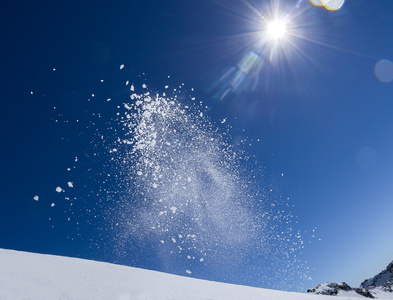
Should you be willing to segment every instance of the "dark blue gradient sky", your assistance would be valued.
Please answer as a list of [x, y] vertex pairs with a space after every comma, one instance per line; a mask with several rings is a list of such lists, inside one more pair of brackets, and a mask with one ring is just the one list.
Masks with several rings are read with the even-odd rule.
[[[393, 205], [393, 83], [380, 81], [373, 70], [381, 59], [393, 60], [393, 3], [389, 0], [347, 0], [339, 11], [329, 11], [300, 0], [281, 0], [280, 9], [292, 18], [290, 42], [283, 44], [270, 60], [271, 49], [261, 43], [262, 16], [268, 19], [276, 1], [226, 1], [212, 0], [190, 1], [88, 1], [10, 1], [1, 3], [0, 16], [0, 128], [1, 156], [0, 207], [0, 247], [14, 249], [118, 262], [143, 267], [179, 273], [173, 266], [180, 263], [176, 257], [159, 262], [149, 256], [157, 252], [153, 242], [133, 240], [128, 246], [132, 259], [114, 258], [109, 251], [111, 244], [107, 229], [116, 218], [115, 214], [102, 216], [107, 204], [95, 205], [100, 199], [106, 203], [109, 195], [99, 182], [101, 167], [109, 160], [97, 148], [97, 132], [108, 130], [108, 126], [122, 128], [114, 120], [118, 106], [129, 100], [128, 80], [138, 86], [146, 82], [152, 89], [163, 90], [167, 84], [173, 88], [184, 83], [188, 93], [203, 102], [205, 115], [220, 131], [230, 126], [230, 143], [243, 145], [244, 151], [262, 166], [267, 189], [274, 187], [274, 197], [290, 200], [294, 218], [307, 246], [302, 251], [302, 259], [310, 269], [305, 288], [327, 281], [344, 281], [356, 285], [385, 267], [393, 258], [393, 242], [391, 238], [391, 213]], [[237, 275], [218, 274], [212, 266], [204, 268], [200, 266], [195, 276], [209, 279], [296, 290], [279, 284], [265, 283], [258, 271], [245, 271], [247, 277], [241, 276], [242, 270], [238, 265]], [[74, 188], [67, 190], [67, 197], [76, 198], [73, 209], [55, 189], [58, 185], [66, 190], [67, 182], [74, 182]], [[251, 72], [243, 72], [241, 67], [253, 57], [259, 57]], [[256, 262], [243, 257], [243, 268], [252, 269]], [[66, 222], [69, 215], [77, 222]], [[264, 212], [255, 208], [255, 215]]]

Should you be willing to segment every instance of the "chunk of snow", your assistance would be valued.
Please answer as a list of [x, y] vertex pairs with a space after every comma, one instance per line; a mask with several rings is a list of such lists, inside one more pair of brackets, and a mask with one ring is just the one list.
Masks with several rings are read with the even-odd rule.
[[189, 270], [186, 270], [187, 275], [188, 274], [189, 274], [193, 273]]
[[51, 203], [51, 207], [54, 207], [55, 205], [55, 203]]
[[71, 188], [73, 188], [73, 182], [68, 182], [68, 186]]
[[120, 66], [120, 70], [122, 70], [124, 68], [124, 64], [121, 64]]
[[56, 189], [56, 192], [60, 193], [64, 190], [62, 188], [58, 186]]
[[32, 198], [36, 201], [39, 201], [39, 196], [37, 195]]

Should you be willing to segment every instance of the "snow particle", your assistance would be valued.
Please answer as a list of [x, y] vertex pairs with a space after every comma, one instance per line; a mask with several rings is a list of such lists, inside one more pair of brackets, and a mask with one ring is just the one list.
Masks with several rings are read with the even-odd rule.
[[186, 270], [187, 275], [188, 274], [192, 274], [193, 273], [189, 270]]
[[39, 201], [39, 196], [37, 195], [32, 198], [36, 201]]
[[64, 190], [62, 188], [58, 186], [56, 189], [56, 192], [60, 193]]
[[124, 64], [121, 64], [120, 66], [120, 70], [122, 70], [124, 68]]
[[73, 182], [68, 182], [68, 186], [71, 188], [73, 188]]

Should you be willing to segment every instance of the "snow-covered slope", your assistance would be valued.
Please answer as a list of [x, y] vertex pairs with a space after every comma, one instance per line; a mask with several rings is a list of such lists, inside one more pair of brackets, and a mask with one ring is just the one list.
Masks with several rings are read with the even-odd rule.
[[234, 285], [194, 279], [146, 270], [87, 260], [6, 250], [0, 249], [0, 300], [10, 300], [27, 299], [31, 300], [80, 299], [153, 300], [241, 300], [259, 300], [263, 299], [276, 300], [291, 300], [306, 299], [317, 300], [328, 300], [332, 298], [327, 296], [285, 292]]
[[383, 286], [390, 289], [391, 292], [393, 288], [393, 260], [387, 267], [387, 268], [372, 278], [369, 279], [362, 282], [361, 287], [368, 288], [376, 287], [379, 286]]

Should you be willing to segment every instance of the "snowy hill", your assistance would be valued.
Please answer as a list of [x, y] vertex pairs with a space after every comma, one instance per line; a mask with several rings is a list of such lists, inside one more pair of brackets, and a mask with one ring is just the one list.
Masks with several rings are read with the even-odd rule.
[[358, 297], [362, 297], [384, 299], [393, 299], [393, 262], [391, 262], [386, 269], [381, 272], [372, 278], [364, 281], [359, 288], [353, 288], [344, 282], [340, 283], [333, 283], [329, 282], [324, 284], [319, 284], [313, 288], [308, 290], [308, 293], [311, 293], [319, 295], [335, 295], [340, 296], [352, 294], [356, 295]]
[[387, 268], [372, 278], [369, 279], [364, 281], [361, 285], [364, 288], [371, 288], [381, 286], [379, 287], [384, 287], [392, 292], [393, 288], [393, 260], [387, 267]]
[[[6, 250], [0, 249], [0, 300], [6, 300], [31, 299], [29, 300], [79, 299], [154, 300], [208, 300], [259, 300], [263, 299], [276, 300], [294, 300], [301, 299], [324, 300], [332, 299], [328, 296], [285, 292], [200, 280], [152, 271], [99, 262], [79, 259]], [[347, 294], [347, 299], [356, 299], [356, 294]]]

